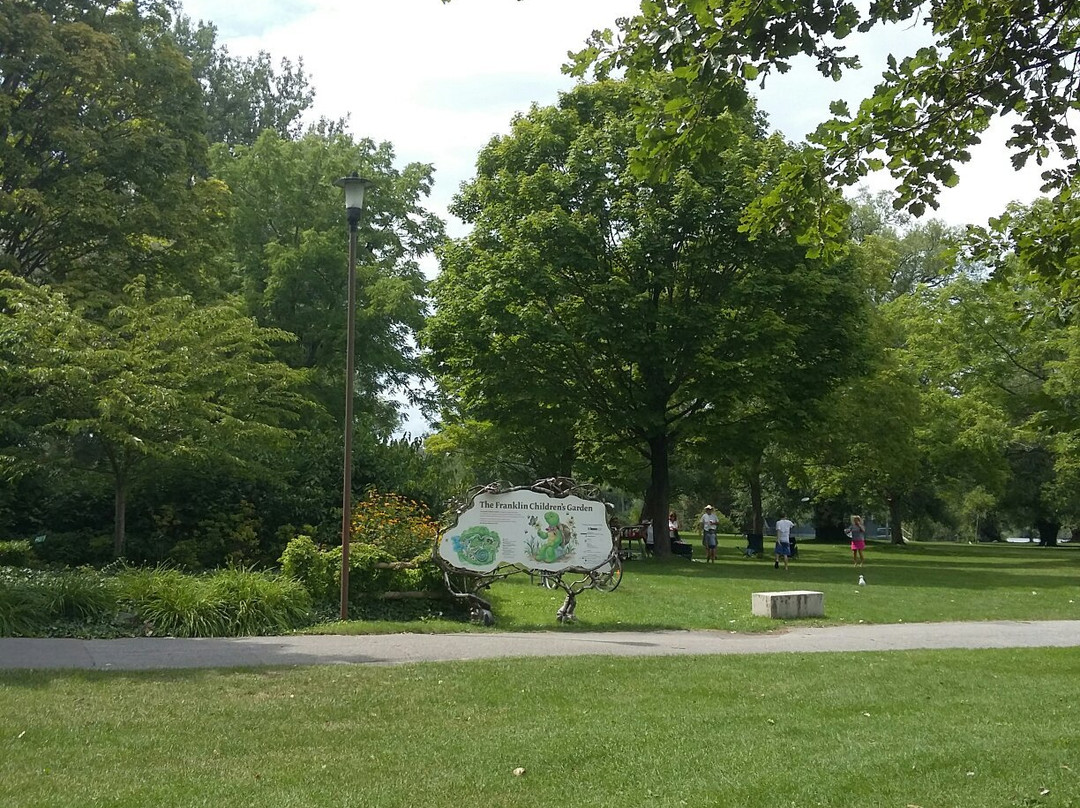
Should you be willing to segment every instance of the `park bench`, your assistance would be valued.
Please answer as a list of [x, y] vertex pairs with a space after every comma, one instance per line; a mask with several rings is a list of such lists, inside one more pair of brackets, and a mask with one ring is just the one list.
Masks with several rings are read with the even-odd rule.
[[643, 558], [649, 549], [647, 543], [647, 524], [635, 524], [619, 528], [616, 538], [617, 550], [621, 558], [626, 560], [634, 557], [634, 543], [637, 542], [640, 551], [639, 558]]

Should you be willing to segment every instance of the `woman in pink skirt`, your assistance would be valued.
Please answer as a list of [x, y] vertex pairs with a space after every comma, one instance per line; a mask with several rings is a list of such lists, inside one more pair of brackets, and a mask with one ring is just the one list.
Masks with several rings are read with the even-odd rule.
[[864, 562], [865, 531], [861, 517], [854, 514], [851, 518], [851, 526], [844, 531], [851, 539], [851, 548], [853, 555], [853, 563], [857, 566], [862, 566]]

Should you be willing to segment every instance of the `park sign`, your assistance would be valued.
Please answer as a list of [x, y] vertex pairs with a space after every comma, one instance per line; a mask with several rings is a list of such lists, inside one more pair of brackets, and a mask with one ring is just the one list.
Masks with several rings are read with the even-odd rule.
[[496, 581], [524, 572], [544, 586], [565, 591], [565, 599], [555, 615], [559, 622], [575, 621], [576, 596], [588, 588], [611, 593], [621, 582], [622, 566], [608, 523], [608, 505], [600, 499], [599, 491], [594, 485], [580, 485], [570, 478], [557, 477], [540, 480], [527, 487], [512, 487], [499, 481], [474, 489], [465, 496], [452, 521], [439, 535], [433, 559], [443, 571], [448, 593], [469, 604], [472, 619], [490, 626], [494, 623], [491, 602], [480, 595]]
[[442, 533], [438, 546], [438, 556], [448, 566], [458, 571], [485, 574], [510, 565], [529, 571], [556, 573], [574, 571], [587, 572], [598, 569], [610, 561], [613, 549], [612, 537], [607, 521], [607, 507], [603, 502], [574, 495], [556, 496], [530, 488], [494, 491], [489, 488], [476, 492], [467, 508], [458, 513], [455, 522]]

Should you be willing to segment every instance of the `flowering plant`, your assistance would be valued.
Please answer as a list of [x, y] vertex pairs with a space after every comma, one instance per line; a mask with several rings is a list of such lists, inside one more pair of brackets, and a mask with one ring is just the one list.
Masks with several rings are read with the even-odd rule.
[[382, 492], [372, 488], [365, 493], [365, 497], [354, 506], [352, 517], [352, 541], [377, 547], [392, 555], [396, 560], [409, 561], [433, 547], [438, 531], [438, 526], [423, 504], [397, 494]]

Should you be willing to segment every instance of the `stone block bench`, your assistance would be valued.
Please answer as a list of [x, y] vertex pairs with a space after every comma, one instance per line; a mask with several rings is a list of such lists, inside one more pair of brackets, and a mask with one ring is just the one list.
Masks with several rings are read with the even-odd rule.
[[762, 616], [776, 619], [785, 618], [824, 617], [824, 593], [819, 591], [797, 590], [796, 591], [756, 592], [752, 593], [752, 613], [756, 616]]

